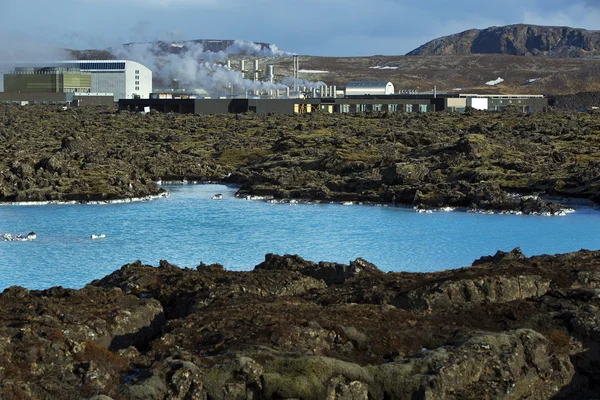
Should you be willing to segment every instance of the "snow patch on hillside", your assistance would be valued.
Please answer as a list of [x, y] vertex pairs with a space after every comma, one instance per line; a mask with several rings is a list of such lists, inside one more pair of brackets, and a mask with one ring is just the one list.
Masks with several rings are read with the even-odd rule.
[[315, 70], [301, 69], [297, 71], [300, 73], [318, 74], [321, 73], [329, 73], [329, 71], [321, 70]]
[[500, 77], [499, 77], [495, 80], [494, 80], [486, 82], [486, 85], [490, 86], [494, 86], [499, 84], [505, 81], [504, 80], [504, 79]]

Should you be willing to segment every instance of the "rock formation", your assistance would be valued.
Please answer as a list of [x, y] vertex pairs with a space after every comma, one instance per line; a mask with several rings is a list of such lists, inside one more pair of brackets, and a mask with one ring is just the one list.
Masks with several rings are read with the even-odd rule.
[[550, 399], [593, 398], [599, 394], [597, 362], [600, 356], [599, 322], [600, 252], [582, 251], [569, 254], [526, 258], [519, 250], [479, 259], [472, 267], [433, 273], [383, 273], [362, 258], [348, 264], [316, 263], [291, 255], [269, 255], [253, 271], [231, 272], [216, 264], [183, 270], [162, 260], [157, 268], [135, 262], [79, 290], [56, 288], [36, 292], [13, 286], [0, 295], [0, 391], [2, 398], [127, 399], [471, 399], [492, 398], [515, 399]]
[[492, 27], [480, 30], [474, 29], [435, 39], [406, 54], [412, 56], [490, 54], [500, 54], [526, 56], [541, 56], [563, 58], [600, 58], [600, 31], [595, 31], [566, 27], [542, 26], [520, 24], [498, 27]]

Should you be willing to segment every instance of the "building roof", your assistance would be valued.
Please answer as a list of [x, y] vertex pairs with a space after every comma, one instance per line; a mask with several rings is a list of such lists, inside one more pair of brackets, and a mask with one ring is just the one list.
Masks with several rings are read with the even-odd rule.
[[98, 71], [105, 70], [110, 71], [121, 70], [121, 71], [125, 70], [127, 64], [135, 64], [140, 67], [148, 69], [147, 67], [137, 62], [128, 60], [66, 60], [64, 61], [60, 61], [56, 63], [62, 66], [76, 66], [82, 70], [90, 71], [91, 70]]
[[349, 82], [347, 83], [347, 87], [385, 87], [392, 82], [376, 82], [356, 81], [354, 82]]
[[[63, 60], [61, 61], [39, 62], [15, 62], [10, 64], [6, 64], [11, 70], [15, 67], [36, 68], [78, 68], [83, 71], [125, 71], [127, 64], [134, 65], [136, 69], [143, 69], [150, 70], [145, 66], [137, 62], [129, 60]], [[0, 62], [0, 70], [3, 70], [3, 66]]]

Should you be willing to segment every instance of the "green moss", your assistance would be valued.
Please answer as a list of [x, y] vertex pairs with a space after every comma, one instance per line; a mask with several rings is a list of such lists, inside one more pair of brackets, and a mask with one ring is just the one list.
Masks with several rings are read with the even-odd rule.
[[367, 383], [374, 381], [371, 374], [364, 368], [356, 364], [325, 357], [300, 357], [298, 358], [291, 358], [277, 359], [265, 367], [266, 371], [264, 375], [264, 393], [267, 398], [300, 398], [306, 400], [318, 400], [326, 398], [328, 384], [331, 379], [341, 375], [348, 381], [361, 381]]
[[220, 164], [225, 164], [240, 165], [247, 164], [251, 162], [266, 156], [271, 153], [265, 149], [255, 148], [236, 148], [234, 149], [229, 149], [225, 150], [219, 155], [217, 159]]

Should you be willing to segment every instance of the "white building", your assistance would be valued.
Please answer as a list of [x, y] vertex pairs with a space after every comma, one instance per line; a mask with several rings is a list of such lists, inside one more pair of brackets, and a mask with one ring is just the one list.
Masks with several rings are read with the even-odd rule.
[[346, 89], [346, 95], [349, 96], [376, 95], [389, 95], [394, 94], [394, 85], [390, 82], [348, 82]]
[[[55, 67], [78, 68], [83, 72], [88, 72], [92, 75], [91, 84], [91, 93], [112, 93], [114, 96], [114, 100], [139, 98], [148, 99], [153, 87], [152, 84], [152, 71], [148, 68], [138, 62], [126, 60], [70, 60], [45, 63], [35, 63], [31, 62], [21, 63], [17, 62], [12, 64], [0, 63], [0, 78], [2, 78], [2, 72], [6, 72], [11, 70], [16, 67]], [[4, 91], [3, 79], [0, 79], [0, 92]]]
[[126, 60], [74, 60], [59, 62], [60, 66], [72, 68], [78, 68], [83, 72], [90, 72], [92, 76], [91, 88], [91, 92], [96, 93], [113, 93], [115, 101], [122, 99], [128, 99], [137, 98], [148, 99], [149, 95], [152, 91], [152, 70], [137, 62]]

